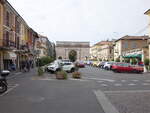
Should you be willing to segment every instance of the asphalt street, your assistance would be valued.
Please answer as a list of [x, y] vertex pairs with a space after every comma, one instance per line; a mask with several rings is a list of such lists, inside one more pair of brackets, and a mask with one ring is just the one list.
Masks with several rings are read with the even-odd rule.
[[77, 80], [72, 78], [70, 73], [68, 80], [56, 80], [54, 74], [47, 73], [42, 77], [38, 77], [36, 72], [37, 71], [33, 70], [29, 73], [21, 73], [13, 77], [8, 77], [10, 78], [8, 81], [9, 87], [8, 91], [0, 96], [0, 113], [150, 113], [150, 104], [149, 106], [150, 100], [150, 74], [146, 73], [142, 74], [116, 73], [112, 72], [93, 67], [87, 67], [79, 70], [82, 74], [82, 79]]

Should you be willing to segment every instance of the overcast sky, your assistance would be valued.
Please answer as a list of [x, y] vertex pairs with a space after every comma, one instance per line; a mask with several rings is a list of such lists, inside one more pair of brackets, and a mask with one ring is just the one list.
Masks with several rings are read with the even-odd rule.
[[150, 0], [8, 0], [12, 5], [19, 13], [23, 17], [30, 27], [31, 27], [40, 34], [45, 35], [52, 41], [89, 41], [93, 44], [100, 41], [114, 38], [118, 38], [125, 35], [142, 35], [147, 33], [146, 27], [148, 23], [148, 17], [144, 15], [144, 12], [150, 8]]

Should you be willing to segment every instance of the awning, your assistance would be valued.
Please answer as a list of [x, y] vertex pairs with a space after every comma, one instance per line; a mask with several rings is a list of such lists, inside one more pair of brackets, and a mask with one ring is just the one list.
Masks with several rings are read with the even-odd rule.
[[131, 54], [133, 55], [128, 55], [122, 57], [124, 58], [142, 58], [142, 54]]
[[4, 54], [4, 59], [16, 59], [17, 57], [17, 55], [13, 52], [8, 52]]

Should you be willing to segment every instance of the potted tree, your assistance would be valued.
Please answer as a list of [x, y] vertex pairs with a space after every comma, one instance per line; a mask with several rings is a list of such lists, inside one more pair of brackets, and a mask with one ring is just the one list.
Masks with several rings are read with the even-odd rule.
[[56, 74], [56, 79], [64, 80], [68, 78], [67, 73], [65, 71], [61, 70], [62, 71], [58, 71]]
[[149, 70], [149, 64], [150, 60], [149, 59], [145, 59], [144, 62], [146, 69], [147, 70]]
[[81, 78], [81, 73], [77, 71], [76, 71], [72, 73], [72, 78], [79, 79]]

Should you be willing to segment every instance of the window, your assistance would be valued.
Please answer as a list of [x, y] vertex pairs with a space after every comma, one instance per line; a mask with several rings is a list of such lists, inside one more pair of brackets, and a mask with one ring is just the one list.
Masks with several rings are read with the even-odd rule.
[[131, 48], [135, 49], [136, 47], [137, 49], [137, 43], [136, 42], [132, 42], [131, 44]]
[[128, 47], [128, 42], [124, 42], [123, 47], [125, 49], [129, 48]]
[[8, 10], [6, 13], [6, 26], [9, 26], [9, 19], [10, 21], [9, 17], [10, 19], [9, 15], [10, 17]]

